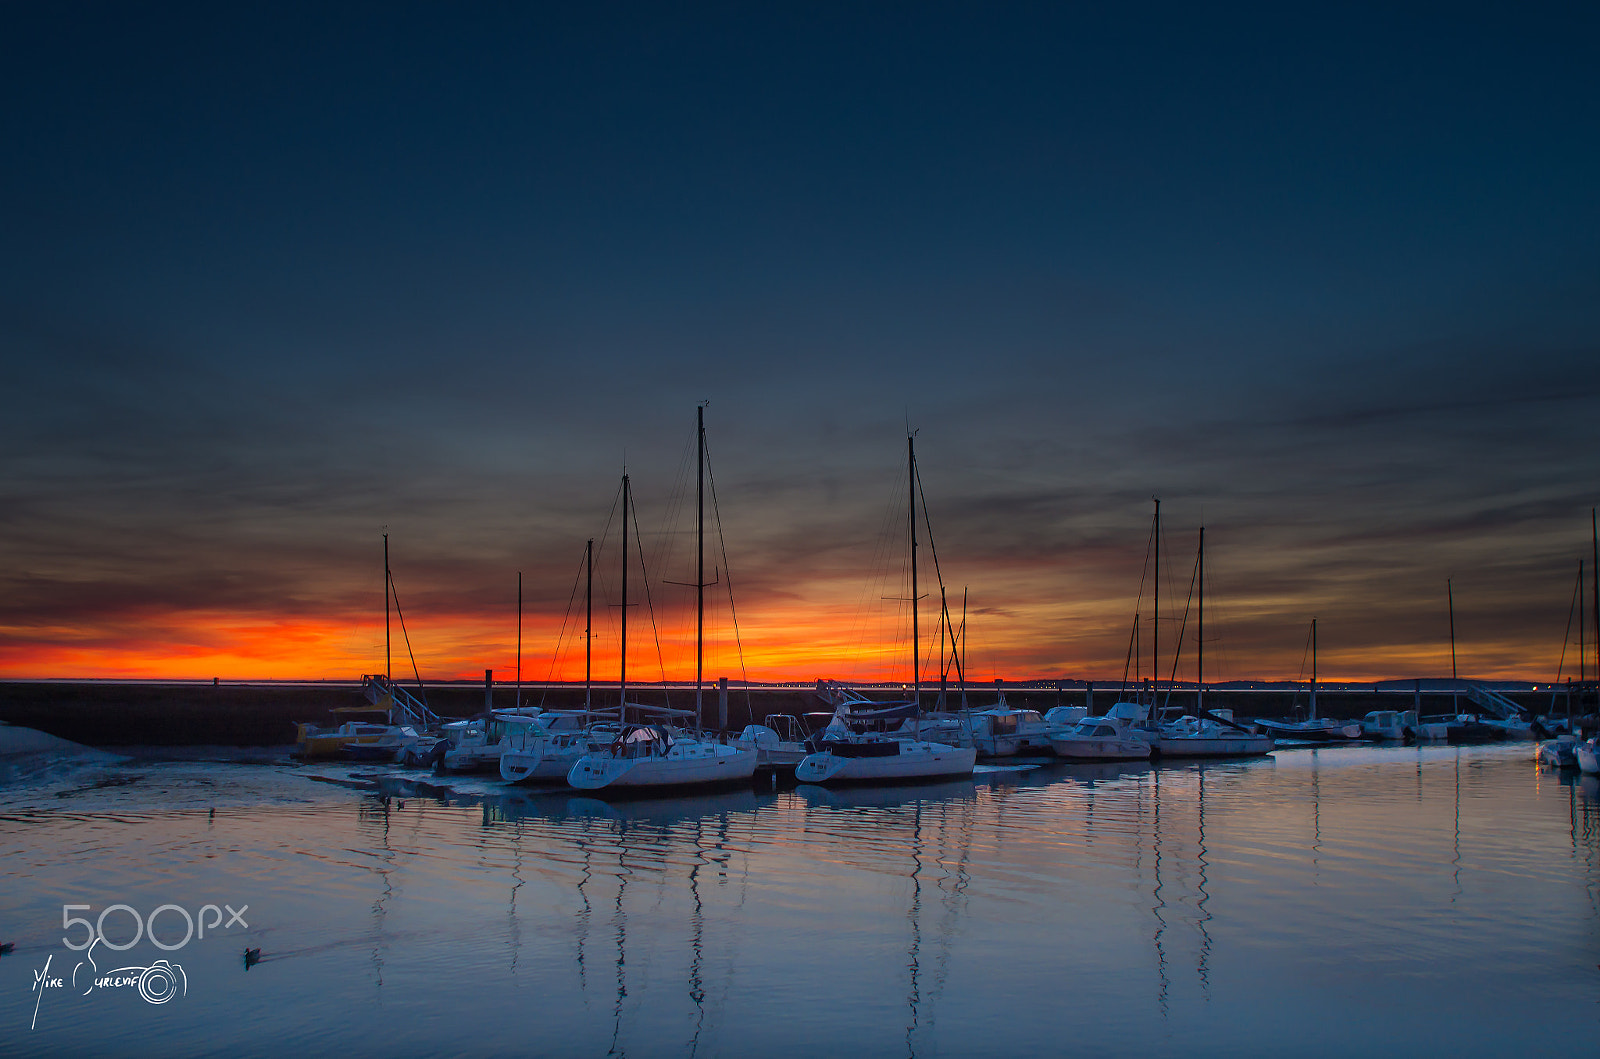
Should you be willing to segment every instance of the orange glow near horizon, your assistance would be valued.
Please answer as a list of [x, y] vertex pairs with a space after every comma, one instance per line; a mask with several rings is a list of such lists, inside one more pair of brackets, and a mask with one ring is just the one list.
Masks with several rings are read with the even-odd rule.
[[[384, 669], [384, 624], [365, 615], [344, 620], [186, 612], [93, 628], [0, 628], [0, 679], [82, 679], [287, 680], [348, 679]], [[892, 616], [864, 627], [851, 603], [806, 607], [806, 617], [777, 623], [751, 621], [741, 627], [743, 665], [727, 624], [708, 625], [704, 678], [807, 683], [820, 677], [871, 683], [910, 680], [909, 629]], [[1123, 675], [1126, 634], [1117, 615], [1097, 615], [1090, 606], [1014, 607], [1001, 619], [974, 625], [965, 666], [968, 682], [1068, 679], [1117, 680]], [[515, 625], [460, 614], [437, 616], [411, 633], [411, 645], [424, 680], [478, 680], [492, 668], [499, 683], [514, 680], [517, 664]], [[1318, 675], [1326, 683], [1449, 673], [1448, 647], [1429, 642], [1323, 649]], [[523, 627], [521, 678], [526, 682], [583, 680], [582, 627], [562, 629], [560, 617], [526, 615]], [[629, 682], [689, 681], [694, 678], [693, 629], [657, 636], [647, 627], [630, 629]], [[1548, 682], [1554, 665], [1542, 665], [1548, 644], [1478, 643], [1463, 655], [1462, 673]], [[1208, 649], [1207, 681], [1302, 679], [1300, 650], [1263, 652], [1252, 661], [1211, 657]], [[593, 679], [612, 683], [617, 677], [616, 630], [596, 623]], [[930, 610], [923, 613], [922, 679], [938, 680], [938, 617]], [[399, 627], [393, 629], [392, 672], [401, 679], [413, 672]], [[1194, 679], [1193, 659], [1184, 659], [1177, 675], [1182, 682]], [[1059, 629], [1085, 630], [1080, 636], [1053, 635]]]

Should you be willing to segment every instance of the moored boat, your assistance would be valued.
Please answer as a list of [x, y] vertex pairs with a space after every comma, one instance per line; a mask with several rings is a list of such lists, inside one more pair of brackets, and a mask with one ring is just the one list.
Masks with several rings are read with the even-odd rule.
[[714, 784], [750, 780], [758, 763], [755, 749], [710, 742], [674, 732], [665, 725], [625, 725], [608, 748], [579, 756], [567, 773], [568, 784], [581, 790], [656, 788]]
[[971, 747], [960, 748], [938, 743], [899, 739], [876, 733], [849, 733], [832, 729], [817, 744], [817, 751], [806, 756], [796, 767], [795, 776], [801, 783], [858, 783], [946, 778], [972, 775], [978, 751]]
[[1147, 760], [1154, 754], [1154, 733], [1139, 726], [1146, 720], [1148, 710], [1141, 704], [1130, 702], [1117, 702], [1104, 715], [1097, 717], [1084, 717], [1072, 728], [1049, 738], [1050, 745], [1057, 756], [1067, 760]]
[[1253, 732], [1233, 721], [1228, 711], [1215, 709], [1204, 716], [1186, 715], [1162, 725], [1155, 745], [1157, 758], [1194, 758], [1262, 756], [1274, 749], [1274, 739], [1269, 735]]

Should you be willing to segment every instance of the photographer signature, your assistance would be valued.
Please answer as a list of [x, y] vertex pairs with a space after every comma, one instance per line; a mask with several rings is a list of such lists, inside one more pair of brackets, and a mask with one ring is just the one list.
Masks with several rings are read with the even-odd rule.
[[[163, 1004], [178, 996], [187, 994], [187, 978], [181, 966], [161, 958], [146, 966], [126, 966], [102, 972], [93, 956], [94, 949], [99, 943], [98, 938], [85, 953], [85, 959], [78, 962], [70, 976], [71, 987], [75, 990], [82, 986], [81, 995], [86, 996], [98, 989], [133, 988], [149, 1004]], [[61, 977], [52, 977], [49, 972], [53, 953], [42, 970], [35, 972], [34, 990], [38, 992], [32, 1029], [35, 1025], [45, 989], [65, 989], [66, 984]]]

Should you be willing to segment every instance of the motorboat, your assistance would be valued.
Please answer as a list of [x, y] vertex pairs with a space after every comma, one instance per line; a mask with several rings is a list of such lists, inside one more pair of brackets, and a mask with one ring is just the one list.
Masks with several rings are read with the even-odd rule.
[[1576, 753], [1578, 741], [1575, 735], [1567, 734], [1554, 739], [1542, 742], [1537, 746], [1536, 757], [1540, 764], [1551, 768], [1562, 769], [1578, 767]]
[[988, 757], [1007, 757], [1029, 752], [1048, 752], [1051, 747], [1052, 728], [1037, 711], [1002, 706], [967, 712], [963, 716], [972, 746], [981, 754]]
[[1211, 710], [1205, 716], [1183, 715], [1161, 725], [1155, 744], [1155, 755], [1162, 758], [1198, 758], [1266, 755], [1274, 748], [1273, 736], [1254, 732], [1234, 722], [1228, 710]]
[[734, 740], [734, 746], [753, 747], [758, 755], [757, 769], [793, 769], [810, 752], [805, 742], [805, 733], [800, 719], [792, 715], [776, 714], [764, 717], [764, 723], [747, 725]]
[[411, 725], [388, 726], [387, 731], [376, 739], [365, 742], [352, 741], [342, 746], [341, 755], [347, 759], [364, 761], [399, 762], [407, 751], [426, 739]]
[[1402, 740], [1414, 737], [1417, 718], [1415, 711], [1380, 710], [1367, 712], [1360, 723], [1363, 737], [1370, 740]]
[[832, 725], [815, 739], [816, 751], [806, 756], [796, 767], [795, 777], [801, 783], [858, 783], [930, 779], [970, 776], [975, 766], [977, 751], [975, 747], [953, 747], [946, 744], [896, 738], [882, 733], [853, 733], [838, 725]]
[[1416, 729], [1418, 738], [1444, 740], [1453, 744], [1479, 744], [1503, 740], [1508, 736], [1503, 728], [1483, 722], [1476, 714], [1461, 714], [1454, 717], [1439, 717], [1422, 719]]
[[1574, 748], [1575, 763], [1582, 773], [1589, 774], [1600, 774], [1600, 747], [1594, 737], [1577, 743]]
[[754, 775], [758, 759], [757, 749], [702, 740], [659, 724], [624, 724], [609, 747], [583, 754], [573, 763], [567, 775], [568, 785], [582, 790], [659, 788], [747, 781]]
[[537, 706], [493, 711], [482, 717], [449, 722], [440, 727], [440, 735], [449, 746], [442, 753], [436, 750], [433, 756], [442, 771], [462, 773], [497, 770], [499, 759], [505, 748], [504, 742], [509, 726], [523, 724], [542, 713]]
[[1043, 716], [1046, 724], [1063, 732], [1075, 727], [1078, 723], [1089, 715], [1089, 709], [1085, 706], [1058, 706], [1047, 711]]
[[382, 740], [398, 738], [402, 727], [389, 723], [389, 710], [376, 707], [338, 707], [330, 711], [337, 715], [354, 714], [382, 716], [383, 720], [349, 720], [334, 726], [321, 726], [307, 722], [298, 722], [296, 744], [292, 754], [303, 759], [345, 756], [347, 747], [377, 744]]
[[1141, 704], [1130, 702], [1117, 702], [1103, 716], [1082, 718], [1073, 728], [1051, 737], [1049, 743], [1057, 756], [1069, 760], [1147, 760], [1154, 752], [1154, 733], [1141, 727], [1147, 716], [1147, 708]]
[[601, 722], [616, 715], [614, 711], [580, 711], [549, 711], [523, 719], [507, 718], [499, 767], [501, 778], [509, 783], [564, 783], [568, 772], [580, 756], [610, 746], [619, 730], [615, 723], [607, 724]]
[[1335, 742], [1362, 738], [1365, 731], [1363, 724], [1327, 718], [1315, 718], [1297, 722], [1287, 722], [1256, 718], [1251, 721], [1257, 728], [1269, 734], [1276, 739], [1288, 741]]

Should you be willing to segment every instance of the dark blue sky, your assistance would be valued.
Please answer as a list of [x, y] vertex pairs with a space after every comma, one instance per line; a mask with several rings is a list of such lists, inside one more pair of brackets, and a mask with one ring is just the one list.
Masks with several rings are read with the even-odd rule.
[[909, 421], [919, 430], [945, 564], [985, 602], [994, 668], [1021, 676], [1120, 664], [1152, 492], [1166, 497], [1175, 533], [1213, 525], [1215, 594], [1235, 600], [1239, 676], [1295, 668], [1303, 619], [1321, 612], [1352, 673], [1412, 673], [1438, 648], [1443, 578], [1456, 577], [1482, 668], [1549, 679], [1596, 484], [1596, 411], [1600, 409], [1600, 18], [1592, 6], [1430, 7], [1121, 5], [1101, 12], [985, 5], [605, 6], [209, 6], [18, 4], [0, 10], [5, 165], [0, 168], [0, 359], [14, 404], [0, 429], [5, 669], [71, 635], [189, 613], [343, 614], [371, 608], [356, 568], [384, 523], [417, 551], [418, 609], [458, 615], [494, 605], [514, 568], [564, 602], [569, 554], [602, 516], [626, 450], [646, 509], [686, 443], [695, 400], [706, 399], [752, 620], [777, 628], [826, 607], [866, 562]]

